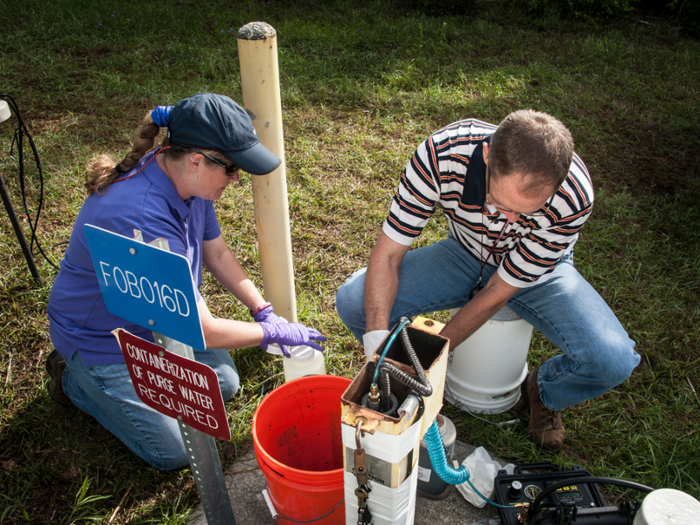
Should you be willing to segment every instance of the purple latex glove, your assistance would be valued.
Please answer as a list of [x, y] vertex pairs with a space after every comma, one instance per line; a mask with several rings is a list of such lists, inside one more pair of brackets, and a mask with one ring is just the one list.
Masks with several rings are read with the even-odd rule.
[[285, 323], [261, 322], [260, 324], [264, 332], [264, 336], [260, 346], [263, 350], [267, 350], [268, 344], [279, 344], [284, 354], [288, 356], [289, 352], [284, 345], [296, 346], [305, 344], [319, 351], [323, 351], [322, 347], [311, 340], [326, 341], [326, 338], [320, 334], [317, 330], [308, 328], [300, 323]]
[[254, 320], [259, 323], [266, 322], [275, 324], [284, 323], [285, 321], [276, 315], [273, 311], [272, 305], [269, 305], [254, 316]]

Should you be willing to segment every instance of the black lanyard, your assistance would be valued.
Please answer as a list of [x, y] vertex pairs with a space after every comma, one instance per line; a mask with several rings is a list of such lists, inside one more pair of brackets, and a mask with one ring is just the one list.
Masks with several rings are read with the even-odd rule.
[[[485, 260], [480, 252], [481, 261], [480, 266], [480, 274], [479, 279], [475, 287], [470, 291], [469, 296], [469, 300], [473, 299], [476, 294], [484, 287], [482, 279], [483, 274], [483, 270], [494, 251], [496, 247], [500, 241], [506, 228], [510, 223], [506, 220], [495, 242], [489, 251]], [[482, 216], [482, 237], [481, 248], [483, 248], [483, 213]]]

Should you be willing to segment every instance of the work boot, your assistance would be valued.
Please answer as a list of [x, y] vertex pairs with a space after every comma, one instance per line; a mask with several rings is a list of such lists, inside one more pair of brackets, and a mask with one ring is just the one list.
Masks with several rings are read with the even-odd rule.
[[535, 444], [542, 448], [554, 451], [560, 450], [563, 444], [565, 433], [565, 429], [562, 422], [562, 416], [560, 411], [553, 411], [546, 407], [540, 398], [537, 382], [538, 367], [527, 376], [521, 387], [522, 396], [529, 408], [530, 415], [528, 429], [528, 433]]
[[65, 406], [71, 406], [73, 403], [63, 390], [62, 385], [62, 375], [66, 365], [62, 355], [54, 349], [48, 357], [46, 361], [46, 369], [51, 378], [48, 384], [48, 391], [51, 398], [58, 403]]

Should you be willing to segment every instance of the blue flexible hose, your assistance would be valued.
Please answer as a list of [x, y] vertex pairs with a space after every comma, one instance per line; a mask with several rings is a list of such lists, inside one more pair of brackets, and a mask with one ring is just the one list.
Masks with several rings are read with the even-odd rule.
[[427, 431], [424, 437], [433, 469], [440, 478], [447, 483], [453, 485], [457, 485], [466, 482], [469, 484], [476, 494], [492, 506], [507, 509], [511, 507], [493, 502], [480, 493], [472, 483], [470, 479], [470, 474], [466, 466], [462, 465], [457, 469], [448, 465], [444, 446], [436, 419], [432, 424]]
[[382, 354], [377, 362], [373, 376], [372, 383], [376, 385], [379, 372], [379, 367], [382, 363], [385, 357], [392, 345], [398, 335], [404, 327], [411, 323], [411, 320], [408, 318], [403, 318], [399, 325], [394, 329], [383, 348]]
[[466, 466], [462, 465], [456, 470], [448, 465], [444, 446], [436, 419], [432, 424], [427, 431], [424, 437], [433, 469], [440, 478], [447, 483], [454, 485], [462, 484], [468, 480], [470, 475]]

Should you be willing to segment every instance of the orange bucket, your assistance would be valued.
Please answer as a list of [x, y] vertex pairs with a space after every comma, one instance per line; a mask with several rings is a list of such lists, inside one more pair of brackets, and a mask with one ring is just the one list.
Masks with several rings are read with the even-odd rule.
[[266, 396], [257, 408], [253, 417], [252, 430], [256, 459], [266, 479], [269, 495], [279, 516], [298, 521], [318, 520], [313, 524], [324, 525], [334, 525], [345, 522], [344, 497], [343, 451], [341, 432], [341, 396], [351, 383], [349, 378], [325, 375], [317, 375], [296, 379], [284, 384]]

